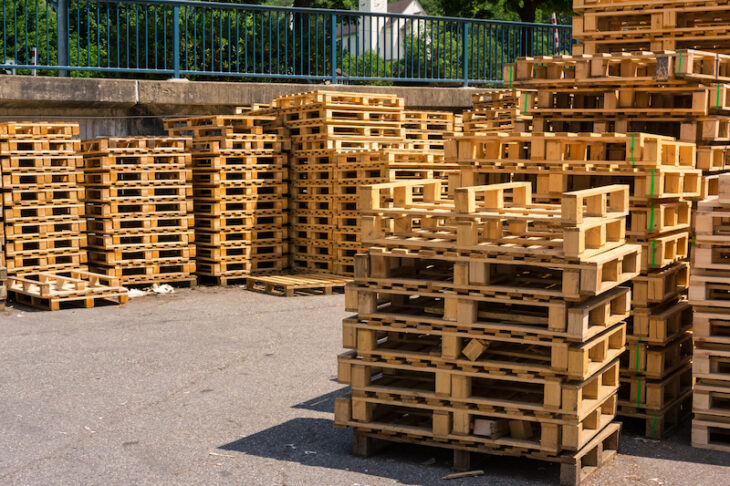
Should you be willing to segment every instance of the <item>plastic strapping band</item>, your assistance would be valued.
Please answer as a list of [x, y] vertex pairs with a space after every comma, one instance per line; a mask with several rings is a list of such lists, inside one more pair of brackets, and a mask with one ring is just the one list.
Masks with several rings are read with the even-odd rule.
[[632, 133], [631, 136], [631, 149], [630, 156], [632, 164], [633, 165], [635, 165], [634, 149], [635, 147], [635, 133]]
[[641, 377], [637, 377], [637, 385], [636, 402], [636, 406], [637, 408], [641, 408], [641, 389], [642, 381]]
[[652, 240], [651, 243], [651, 248], [652, 246], [651, 253], [651, 268], [655, 267], [656, 253], [656, 240]]
[[513, 64], [510, 64], [509, 67], [509, 87], [512, 88], [513, 86]]
[[650, 207], [649, 221], [648, 232], [650, 233], [653, 231], [654, 225], [655, 214], [655, 210], [654, 206]]
[[653, 417], [650, 433], [650, 437], [655, 438], [656, 438], [657, 426], [658, 418], [656, 414], [654, 414]]
[[650, 172], [650, 198], [653, 198], [654, 196], [654, 172], [655, 172], [653, 167]]
[[639, 367], [640, 349], [639, 345], [641, 341], [641, 337], [639, 337], [635, 347], [635, 369], [638, 373]]
[[720, 85], [718, 82], [716, 89], [716, 109], [719, 109], [720, 99]]
[[525, 92], [523, 114], [527, 114], [528, 106], [528, 92]]

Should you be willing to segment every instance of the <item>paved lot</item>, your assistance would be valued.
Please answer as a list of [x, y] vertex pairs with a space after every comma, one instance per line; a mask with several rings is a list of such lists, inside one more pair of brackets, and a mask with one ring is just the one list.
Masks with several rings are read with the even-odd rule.
[[[172, 295], [137, 298], [122, 307], [70, 310], [53, 313], [11, 309], [0, 316], [0, 484], [126, 485], [130, 484], [343, 485], [549, 485], [558, 483], [558, 467], [538, 462], [492, 458], [479, 465], [488, 475], [463, 481], [441, 481], [449, 471], [450, 455], [430, 448], [394, 447], [369, 460], [350, 456], [351, 432], [332, 428], [333, 399], [347, 390], [335, 382], [336, 355], [340, 350], [340, 320], [345, 315], [342, 296], [281, 298], [251, 293], [235, 288], [204, 288], [178, 291]], [[654, 442], [626, 432], [618, 460], [599, 474], [590, 485], [730, 485], [730, 455], [689, 448], [688, 426], [665, 442]]]

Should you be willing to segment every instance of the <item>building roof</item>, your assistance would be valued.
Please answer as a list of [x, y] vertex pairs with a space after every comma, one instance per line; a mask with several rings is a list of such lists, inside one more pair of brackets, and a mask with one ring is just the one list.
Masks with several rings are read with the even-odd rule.
[[[402, 14], [406, 10], [408, 6], [415, 2], [417, 4], [421, 11], [425, 12], [423, 8], [417, 0], [401, 0], [387, 4], [387, 13]], [[336, 37], [351, 35], [355, 33], [357, 29], [357, 25], [347, 25], [340, 27], [339, 25], [336, 30]], [[384, 26], [390, 25], [390, 19], [387, 19]]]
[[388, 4], [387, 9], [388, 13], [395, 13], [399, 14], [403, 13], [410, 4], [414, 2], [418, 3], [417, 0], [400, 0], [395, 2]]

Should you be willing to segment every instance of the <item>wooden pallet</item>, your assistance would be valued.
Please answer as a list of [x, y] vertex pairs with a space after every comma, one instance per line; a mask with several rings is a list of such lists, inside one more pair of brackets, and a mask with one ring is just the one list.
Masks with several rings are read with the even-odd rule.
[[643, 274], [637, 277], [632, 280], [632, 304], [637, 307], [647, 307], [652, 304], [658, 304], [679, 296], [685, 292], [689, 286], [689, 266], [688, 262], [678, 262], [664, 269]]
[[694, 354], [693, 361], [693, 371], [694, 375], [697, 379], [708, 380], [717, 380], [730, 381], [730, 350], [724, 345], [719, 345], [708, 343], [697, 347]]
[[692, 273], [690, 280], [690, 285], [688, 298], [691, 304], [702, 307], [721, 307], [725, 308], [730, 307], [730, 283], [726, 272], [722, 271], [704, 270], [699, 270]]
[[648, 380], [641, 376], [636, 375], [628, 376], [621, 376], [619, 392], [619, 406], [625, 409], [634, 409], [638, 412], [649, 410], [659, 412], [665, 409], [677, 400], [685, 397], [693, 389], [692, 364], [688, 364], [661, 380]]
[[622, 356], [622, 371], [625, 375], [636, 374], [652, 380], [660, 380], [679, 369], [684, 367], [692, 360], [693, 352], [692, 341], [690, 332], [681, 335], [673, 341], [663, 346], [654, 346], [645, 342], [639, 337], [627, 336], [628, 352]]
[[578, 486], [592, 476], [599, 468], [612, 462], [618, 452], [619, 442], [620, 424], [612, 423], [607, 426], [577, 453], [554, 456], [543, 454], [532, 454], [517, 448], [487, 449], [483, 446], [454, 440], [434, 439], [420, 434], [394, 433], [390, 431], [382, 431], [363, 427], [355, 430], [353, 446], [353, 453], [358, 456], [368, 457], [374, 454], [377, 444], [372, 440], [377, 439], [392, 443], [401, 443], [423, 445], [454, 450], [454, 468], [461, 470], [469, 470], [471, 453], [489, 454], [501, 456], [516, 456], [560, 463], [560, 485], [565, 486]]
[[126, 290], [122, 288], [118, 279], [107, 277], [103, 275], [81, 271], [70, 271], [68, 277], [61, 274], [46, 272], [39, 273], [36, 280], [19, 277], [10, 277], [8, 281], [8, 289], [12, 298], [20, 303], [48, 310], [59, 310], [62, 306], [80, 304], [87, 308], [92, 307], [101, 302], [124, 304], [128, 298]]
[[623, 407], [619, 406], [618, 415], [626, 421], [633, 419], [643, 422], [646, 438], [655, 439], [662, 439], [679, 428], [682, 424], [690, 419], [692, 415], [692, 389], [690, 387], [681, 395], [672, 401], [661, 410], [648, 410], [638, 409], [634, 407]]
[[692, 328], [693, 323], [692, 308], [687, 301], [672, 299], [661, 304], [654, 305], [650, 307], [637, 307], [632, 310], [632, 323], [630, 334], [635, 337], [640, 337], [649, 344], [661, 345], [666, 344]]
[[344, 291], [344, 286], [349, 280], [338, 276], [325, 274], [293, 274], [291, 275], [279, 275], [257, 276], [248, 277], [246, 283], [248, 290], [262, 292], [269, 294], [290, 297], [295, 295], [295, 293], [320, 293], [326, 295], [332, 294], [334, 290], [340, 289]]
[[730, 421], [718, 419], [714, 417], [697, 414], [692, 422], [692, 446], [700, 448], [725, 452], [730, 452]]
[[706, 379], [699, 379], [694, 387], [693, 402], [693, 411], [697, 414], [714, 417], [720, 420], [730, 420], [730, 381]]
[[693, 326], [693, 336], [696, 344], [700, 347], [703, 343], [730, 345], [730, 318], [725, 310], [721, 308], [711, 307], [698, 307], [694, 307]]
[[[625, 351], [625, 326], [619, 323], [586, 341], [579, 344], [557, 340], [547, 341], [543, 333], [515, 332], [494, 333], [489, 331], [482, 333], [477, 330], [443, 331], [434, 326], [434, 333], [421, 337], [410, 330], [400, 331], [393, 325], [363, 323], [345, 320], [342, 334], [356, 335], [355, 348], [359, 356], [368, 361], [421, 365], [425, 367], [451, 367], [470, 370], [485, 378], [501, 374], [539, 377], [561, 376], [576, 380], [587, 380]], [[385, 330], [389, 333], [387, 341], [379, 342]]]
[[102, 153], [106, 154], [129, 153], [148, 153], [152, 152], [161, 153], [176, 153], [187, 152], [187, 147], [191, 142], [190, 138], [184, 137], [103, 137], [84, 140], [81, 144], [81, 152], [88, 154], [95, 154]]

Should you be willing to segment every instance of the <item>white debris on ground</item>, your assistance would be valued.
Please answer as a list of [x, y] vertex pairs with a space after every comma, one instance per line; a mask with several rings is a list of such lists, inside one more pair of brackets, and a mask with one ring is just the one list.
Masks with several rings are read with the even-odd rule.
[[129, 298], [133, 298], [140, 297], [153, 294], [163, 295], [170, 294], [174, 293], [174, 289], [171, 285], [167, 284], [157, 285], [159, 284], [153, 284], [152, 286], [147, 288], [141, 289], [131, 288], [133, 289], [127, 289]]

